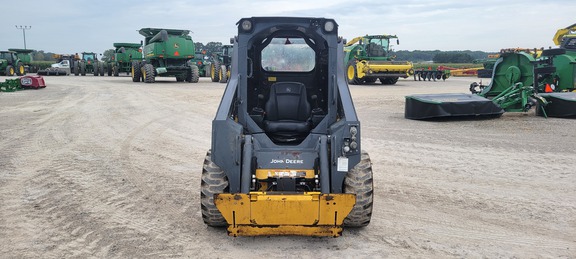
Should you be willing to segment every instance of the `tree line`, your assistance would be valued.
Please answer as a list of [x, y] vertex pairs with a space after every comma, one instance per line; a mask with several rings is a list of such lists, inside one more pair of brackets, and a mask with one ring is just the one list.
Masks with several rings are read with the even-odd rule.
[[[464, 51], [460, 51], [420, 50], [409, 51], [404, 50], [400, 51], [395, 51], [391, 52], [391, 55], [395, 55], [397, 61], [426, 62], [431, 61], [435, 63], [473, 63], [474, 60], [486, 59], [489, 54], [493, 54], [495, 53], [480, 51], [472, 51], [468, 50]], [[212, 53], [221, 51], [222, 43], [220, 42], [209, 42], [206, 44], [199, 42], [194, 42], [197, 51], [204, 51], [207, 56], [211, 55]], [[32, 52], [33, 61], [56, 61], [52, 55], [56, 53], [54, 53], [41, 50]], [[108, 49], [101, 53], [102, 54], [101, 59], [104, 61], [109, 61], [114, 54], [114, 49]], [[58, 53], [61, 54], [75, 54], [73, 53]]]
[[401, 51], [395, 51], [390, 54], [396, 56], [396, 60], [401, 61], [409, 61], [417, 63], [420, 62], [428, 62], [432, 61], [434, 63], [473, 63], [474, 60], [479, 60], [486, 59], [489, 54], [495, 54], [491, 52], [477, 51], [472, 51], [468, 50], [464, 51], [450, 51], [430, 50], [424, 51], [420, 50], [408, 51], [403, 50]]

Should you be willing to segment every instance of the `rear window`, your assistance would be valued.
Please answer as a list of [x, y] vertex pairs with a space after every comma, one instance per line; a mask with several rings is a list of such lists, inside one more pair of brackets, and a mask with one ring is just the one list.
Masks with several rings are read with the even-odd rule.
[[265, 71], [288, 72], [309, 72], [313, 70], [315, 66], [315, 51], [301, 38], [275, 38], [262, 50], [261, 61], [262, 66]]

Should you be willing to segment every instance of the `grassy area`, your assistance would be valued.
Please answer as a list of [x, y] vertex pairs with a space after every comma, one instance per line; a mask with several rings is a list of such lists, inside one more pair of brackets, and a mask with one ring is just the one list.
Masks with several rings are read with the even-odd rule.
[[31, 64], [31, 66], [34, 66], [40, 68], [38, 69], [43, 69], [47, 68], [51, 66], [51, 64], [56, 63], [53, 61], [32, 61]]

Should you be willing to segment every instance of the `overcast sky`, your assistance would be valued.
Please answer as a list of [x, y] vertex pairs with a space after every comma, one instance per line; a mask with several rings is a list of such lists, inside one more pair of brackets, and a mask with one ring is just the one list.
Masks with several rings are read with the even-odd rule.
[[556, 30], [576, 23], [576, 0], [485, 0], [471, 1], [445, 0], [427, 1], [405, 0], [398, 1], [360, 0], [235, 0], [204, 1], [120, 0], [115, 1], [55, 0], [51, 1], [41, 0], [11, 1], [10, 6], [3, 0], [0, 30], [0, 50], [24, 47], [23, 34], [15, 25], [26, 25], [32, 28], [25, 31], [27, 48], [57, 53], [102, 52], [113, 47], [113, 42], [131, 42], [138, 43], [144, 38], [136, 31], [145, 27], [184, 29], [192, 30], [192, 40], [206, 44], [211, 41], [227, 43], [236, 32], [236, 23], [241, 17], [262, 16], [293, 16], [334, 18], [339, 25], [340, 35], [349, 40], [357, 36], [368, 34], [396, 34], [400, 39], [400, 45], [393, 47], [397, 50], [468, 50], [497, 51], [503, 48], [523, 47], [528, 48], [553, 46], [552, 38]]

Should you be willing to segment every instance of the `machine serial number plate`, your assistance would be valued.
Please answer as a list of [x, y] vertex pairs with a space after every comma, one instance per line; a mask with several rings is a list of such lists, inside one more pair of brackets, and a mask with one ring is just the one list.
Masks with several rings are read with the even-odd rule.
[[338, 159], [337, 170], [341, 172], [347, 172], [348, 170], [348, 158], [346, 157], [339, 157]]

